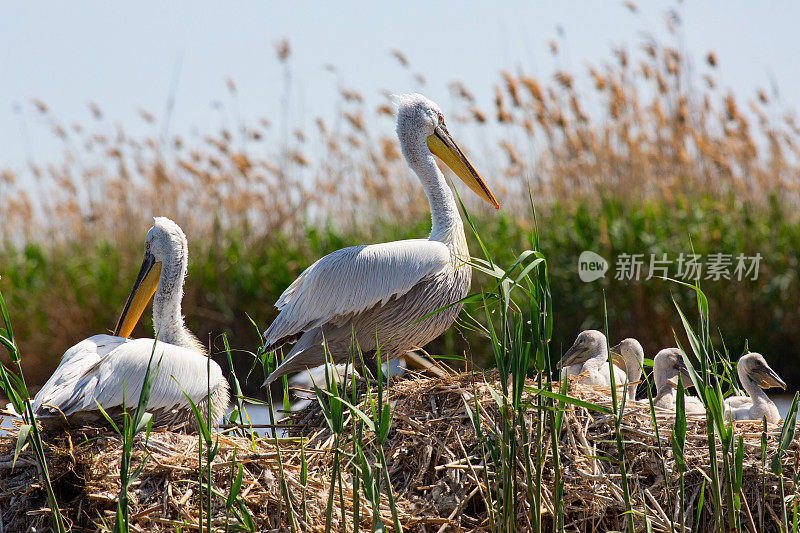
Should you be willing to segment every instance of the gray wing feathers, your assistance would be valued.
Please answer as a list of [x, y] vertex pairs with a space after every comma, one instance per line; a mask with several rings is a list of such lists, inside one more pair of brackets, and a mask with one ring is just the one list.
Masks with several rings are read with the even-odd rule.
[[276, 304], [281, 313], [264, 334], [267, 347], [280, 344], [282, 340], [329, 322], [335, 323], [371, 308], [380, 303], [384, 304], [392, 298], [404, 295], [422, 280], [434, 275], [448, 264], [451, 258], [449, 249], [441, 242], [419, 239], [344, 248], [336, 251], [320, 259], [303, 272], [283, 293]]

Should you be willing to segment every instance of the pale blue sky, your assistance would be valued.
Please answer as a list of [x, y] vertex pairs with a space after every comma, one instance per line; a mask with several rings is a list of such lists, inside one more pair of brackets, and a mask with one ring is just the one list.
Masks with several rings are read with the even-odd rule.
[[[238, 115], [249, 121], [264, 116], [278, 122], [283, 81], [272, 43], [285, 36], [292, 44], [293, 105], [290, 114], [293, 125], [309, 126], [317, 115], [334, 116], [337, 81], [361, 91], [371, 104], [381, 101], [381, 89], [397, 93], [421, 89], [387, 52], [400, 48], [429, 82], [420, 90], [447, 109], [450, 98], [446, 84], [459, 78], [478, 96], [481, 107], [489, 108], [499, 69], [522, 69], [535, 76], [550, 76], [560, 60], [566, 69], [583, 73], [586, 63], [612, 59], [613, 46], [637, 47], [646, 33], [664, 35], [663, 13], [674, 6], [684, 19], [681, 43], [699, 66], [707, 50], [715, 50], [720, 62], [717, 79], [743, 97], [751, 97], [756, 87], [770, 88], [770, 78], [775, 80], [786, 108], [800, 108], [800, 31], [800, 2], [700, 1], [678, 4], [674, 1], [640, 2], [638, 13], [632, 13], [619, 2], [578, 1], [562, 2], [454, 2], [410, 1], [392, 3], [366, 2], [267, 2], [143, 1], [123, 5], [113, 2], [4, 2], [0, 8], [0, 166], [21, 170], [30, 157], [40, 164], [61, 158], [46, 124], [29, 103], [31, 98], [42, 99], [63, 124], [92, 122], [86, 103], [93, 100], [102, 108], [109, 123], [122, 125], [130, 134], [153, 132], [137, 114], [141, 107], [162, 118], [177, 62], [181, 60], [171, 132], [214, 132], [229, 119], [231, 102], [224, 84], [228, 76], [238, 85]], [[555, 60], [548, 51], [547, 40], [555, 38], [561, 43], [563, 54]], [[222, 101], [228, 111], [214, 110], [211, 101]], [[336, 75], [324, 70], [327, 63], [338, 66]], [[558, 39], [556, 27], [563, 27], [564, 39]]]

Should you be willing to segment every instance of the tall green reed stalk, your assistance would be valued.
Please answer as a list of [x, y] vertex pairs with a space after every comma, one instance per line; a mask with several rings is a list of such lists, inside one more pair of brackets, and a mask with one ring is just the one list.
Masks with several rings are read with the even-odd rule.
[[219, 434], [212, 434], [213, 421], [211, 419], [210, 407], [211, 401], [210, 372], [210, 358], [208, 358], [207, 367], [207, 394], [206, 409], [203, 413], [193, 400], [184, 391], [183, 394], [190, 405], [198, 432], [198, 478], [197, 482], [198, 490], [198, 529], [203, 532], [203, 516], [206, 515], [206, 532], [211, 533], [213, 510], [212, 504], [213, 482], [213, 462], [219, 453]]
[[230, 486], [228, 494], [225, 500], [225, 507], [226, 511], [225, 520], [225, 531], [227, 533], [230, 528], [229, 518], [232, 513], [238, 522], [237, 529], [255, 532], [255, 523], [249, 509], [242, 499], [241, 493], [244, 469], [242, 463], [237, 463], [236, 451], [235, 449], [231, 460], [230, 479]]
[[675, 410], [675, 420], [673, 425], [672, 438], [672, 446], [674, 462], [674, 472], [677, 472], [679, 477], [678, 486], [678, 496], [679, 510], [678, 523], [682, 525], [686, 524], [685, 509], [685, 493], [684, 474], [686, 470], [685, 453], [685, 447], [687, 426], [685, 406], [685, 396], [682, 378], [679, 374], [677, 386]]
[[[326, 531], [330, 531], [336, 487], [338, 483], [342, 521], [347, 517], [344, 501], [342, 456], [345, 452], [341, 448], [345, 434], [345, 407], [352, 422], [352, 452], [349, 456], [353, 482], [353, 529], [357, 532], [360, 521], [360, 488], [372, 510], [372, 531], [382, 531], [386, 528], [380, 515], [381, 495], [385, 492], [392, 519], [393, 530], [399, 533], [403, 531], [398, 512], [384, 448], [391, 428], [392, 408], [386, 396], [380, 345], [378, 343], [374, 354], [377, 369], [374, 386], [370, 380], [365, 380], [366, 389], [362, 397], [363, 410], [358, 407], [357, 388], [354, 374], [351, 374], [350, 400], [346, 399], [345, 388], [340, 388], [332, 358], [326, 368], [326, 385], [324, 389], [314, 384], [314, 390], [328, 426], [334, 436], [334, 453], [326, 514]], [[364, 356], [358, 343], [352, 339], [345, 375], [360, 362], [362, 375], [368, 375]], [[363, 443], [366, 436], [374, 444], [367, 449]]]
[[[213, 524], [213, 496], [221, 497], [225, 502], [225, 531], [229, 531], [230, 525], [229, 518], [232, 513], [237, 521], [236, 530], [255, 531], [255, 523], [249, 510], [240, 496], [243, 476], [243, 466], [237, 463], [235, 449], [232, 457], [230, 471], [230, 485], [227, 496], [215, 489], [213, 478], [213, 462], [220, 452], [219, 434], [211, 431], [217, 421], [211, 419], [211, 375], [210, 370], [211, 360], [209, 356], [206, 370], [207, 384], [205, 408], [203, 413], [200, 408], [184, 391], [184, 395], [191, 408], [194, 421], [198, 431], [198, 528], [200, 532], [204, 530], [211, 533]], [[238, 380], [234, 375], [232, 380], [238, 413], [243, 413], [242, 396]], [[233, 368], [227, 337], [223, 334], [223, 343], [230, 367]], [[253, 439], [251, 427], [250, 435]]]
[[[672, 509], [671, 482], [666, 463], [665, 447], [662, 443], [656, 411], [653, 399], [651, 377], [643, 373], [646, 385], [646, 391], [651, 423], [652, 423], [658, 454], [659, 463], [666, 488], [665, 494], [668, 509]], [[668, 513], [667, 515], [671, 530], [675, 530], [675, 519], [673, 513]], [[652, 361], [645, 360], [645, 364], [652, 366]], [[702, 493], [701, 495], [701, 506], [702, 504]], [[674, 438], [672, 441], [674, 447]]]
[[[552, 391], [552, 371], [549, 350], [549, 343], [552, 337], [553, 327], [553, 319], [550, 289], [547, 274], [547, 262], [543, 261], [542, 266], [535, 269], [533, 275], [526, 278], [528, 293], [532, 295], [528, 300], [532, 343], [534, 347], [534, 368], [537, 388]], [[542, 471], [547, 455], [542, 445], [545, 435], [545, 417], [547, 412], [553, 413], [553, 399], [537, 394], [535, 409], [536, 416], [533, 445], [536, 451], [535, 470], [535, 483], [528, 470], [526, 477], [532, 514], [532, 525], [534, 530], [538, 532], [542, 530], [541, 506], [542, 502]], [[530, 201], [533, 218], [533, 230], [530, 235], [529, 244], [531, 250], [540, 250], [538, 223], [535, 208], [531, 197]], [[554, 451], [554, 473], [559, 484], [560, 482], [560, 465]], [[532, 455], [532, 450], [528, 449], [525, 457]], [[529, 468], [530, 462], [525, 463]], [[552, 447], [557, 451], [557, 446]]]
[[[340, 394], [338, 380], [335, 376], [336, 372], [332, 357], [325, 343], [325, 348], [331, 363], [325, 365], [325, 387], [324, 391], [313, 382], [313, 387], [327, 425], [334, 436], [333, 453], [333, 462], [327, 503], [325, 529], [326, 533], [332, 530], [333, 508], [335, 500], [335, 489], [341, 478], [340, 464], [341, 458], [341, 442], [344, 429], [344, 404]], [[344, 528], [345, 520], [344, 509], [342, 509], [341, 520]], [[342, 487], [340, 482], [339, 484], [341, 496]]]
[[[543, 254], [537, 250], [527, 250], [520, 254], [506, 271], [497, 266], [488, 253], [472, 220], [462, 204], [462, 211], [486, 259], [472, 258], [471, 263], [472, 268], [493, 278], [494, 288], [481, 294], [485, 316], [486, 328], [499, 374], [501, 395], [492, 388], [488, 389], [497, 405], [499, 416], [499, 434], [493, 435], [494, 443], [491, 447], [496, 477], [495, 483], [497, 531], [513, 531], [517, 526], [518, 496], [523, 483], [531, 481], [536, 467], [531, 463], [530, 442], [535, 441], [526, 422], [530, 402], [523, 401], [532, 349], [536, 350], [534, 361], [544, 360], [552, 324], [549, 314], [549, 293], [547, 286], [546, 261]], [[531, 508], [540, 501], [540, 495], [528, 484], [525, 492]], [[523, 294], [529, 316], [522, 312], [522, 307], [513, 300], [515, 290]], [[518, 471], [519, 446], [523, 449], [523, 473]], [[532, 518], [534, 523], [540, 523], [538, 509]], [[477, 429], [480, 419], [480, 412], [476, 410], [477, 419], [473, 422]], [[499, 311], [497, 326], [493, 320], [492, 313]], [[539, 242], [534, 223], [534, 243]], [[537, 429], [541, 431], [541, 425], [537, 424]]]
[[[783, 531], [790, 531], [789, 527], [787, 510], [786, 508], [788, 503], [786, 498], [783, 477], [783, 458], [794, 437], [796, 422], [798, 411], [798, 400], [799, 394], [796, 393], [782, 427], [778, 448], [771, 462], [771, 471], [779, 478], [779, 487], [782, 504], [782, 525]], [[793, 528], [796, 530], [796, 520]], [[792, 503], [796, 504], [793, 499]]]
[[[231, 386], [235, 405], [229, 417], [230, 423], [236, 423], [240, 420], [244, 421], [245, 413], [243, 398], [244, 396], [239, 379], [235, 374], [230, 345], [228, 339], [227, 334], [223, 333], [222, 338], [224, 350], [228, 364], [229, 372], [229, 382]], [[250, 427], [249, 437], [254, 438], [253, 434], [252, 427]], [[245, 434], [244, 428], [239, 428], [240, 434]]]
[[[476, 390], [474, 407], [465, 400], [466, 408], [482, 447], [495, 475], [493, 484], [485, 474], [485, 483], [495, 491], [488, 510], [492, 531], [515, 531], [519, 526], [519, 494], [525, 494], [530, 506], [530, 524], [538, 531], [544, 528], [541, 517], [542, 468], [547, 458], [547, 452], [540, 448], [533, 454], [530, 443], [542, 443], [549, 429], [550, 449], [554, 475], [553, 500], [555, 507], [552, 530], [564, 531], [563, 489], [564, 485], [560, 463], [559, 438], [567, 405], [574, 405], [611, 415], [608, 409], [566, 395], [566, 382], [552, 382], [549, 355], [549, 346], [552, 324], [545, 255], [534, 249], [520, 254], [508, 269], [501, 268], [490, 258], [484, 260], [472, 258], [472, 267], [493, 278], [493, 289], [480, 294], [486, 321], [485, 331], [491, 342], [499, 374], [500, 392], [487, 388], [497, 407], [497, 423], [484, 424], [481, 419]], [[530, 371], [536, 372], [538, 388], [528, 384], [527, 377]], [[533, 425], [526, 422], [532, 411], [536, 411]], [[534, 478], [536, 482], [535, 488], [527, 484]], [[552, 390], [554, 383], [561, 385], [556, 392]]]
[[[495, 475], [494, 485], [490, 485], [486, 468], [485, 484], [494, 487], [494, 496], [488, 509], [492, 531], [514, 531], [518, 529], [519, 493], [525, 493], [530, 510], [529, 522], [533, 530], [540, 531], [544, 528], [541, 517], [542, 471], [548, 453], [540, 444], [549, 436], [553, 471], [553, 495], [554, 509], [552, 530], [564, 531], [563, 487], [564, 483], [558, 446], [566, 405], [576, 405], [607, 414], [610, 410], [567, 396], [566, 382], [553, 382], [549, 350], [553, 327], [552, 307], [546, 258], [539, 248], [539, 236], [535, 208], [531, 199], [530, 206], [533, 222], [529, 243], [531, 248], [518, 255], [507, 270], [499, 267], [489, 254], [470, 216], [461, 205], [466, 220], [486, 259], [472, 258], [471, 267], [492, 279], [492, 288], [478, 295], [483, 306], [485, 322], [484, 334], [489, 338], [498, 372], [501, 392], [488, 389], [497, 406], [498, 424], [482, 424], [476, 395], [474, 410], [464, 402], [486, 457], [491, 461]], [[529, 385], [527, 379], [530, 373], [534, 374], [536, 387]], [[522, 471], [518, 470], [520, 448], [522, 452]], [[533, 397], [523, 398], [524, 392], [530, 393]], [[537, 447], [535, 454], [531, 448], [532, 442]], [[558, 383], [557, 392], [553, 392], [554, 383]]]
[[[709, 336], [709, 323], [708, 302], [698, 283], [691, 285], [679, 281], [671, 280], [695, 291], [698, 311], [698, 334], [695, 333], [677, 302], [672, 300], [678, 312], [691, 348], [700, 365], [700, 374], [696, 372], [692, 363], [685, 351], [683, 351], [684, 360], [694, 387], [706, 408], [706, 432], [711, 468], [709, 474], [712, 487], [712, 502], [714, 506], [714, 514], [718, 519], [716, 523], [717, 531], [722, 533], [725, 527], [722, 522], [726, 514], [723, 502], [723, 492], [726, 484], [720, 481], [718, 466], [718, 453], [715, 436], [718, 436], [723, 444], [723, 473], [727, 473], [727, 446], [732, 434], [730, 428], [725, 426], [722, 411], [723, 397], [715, 370], [716, 356]], [[729, 521], [734, 520], [732, 511], [729, 515]]]
[[[625, 456], [625, 445], [621, 430], [627, 395], [627, 375], [622, 391], [622, 399], [618, 404], [617, 386], [615, 380], [615, 371], [612, 357], [609, 356], [607, 363], [609, 366], [610, 388], [615, 441], [617, 445], [617, 460], [620, 471], [620, 477], [622, 488], [625, 507], [625, 519], [626, 527], [629, 533], [634, 533], [635, 530], [631, 503], [631, 499], [627, 476], [627, 466]], [[606, 340], [606, 348], [610, 353], [610, 349], [607, 338], [609, 338], [606, 302], [604, 297], [603, 305], [604, 307], [604, 328]]]
[[[272, 427], [272, 432], [276, 453], [276, 458], [278, 466], [279, 482], [288, 517], [290, 532], [295, 533], [298, 529], [297, 519], [288, 482], [285, 474], [283, 457], [280, 446], [280, 440], [277, 435], [276, 428]], [[265, 377], [279, 365], [278, 352], [266, 352], [263, 338], [257, 326], [251, 319], [251, 323], [255, 326], [258, 334], [259, 346], [257, 353], [255, 355], [253, 364], [254, 366], [260, 361]], [[268, 399], [267, 403], [270, 419], [274, 425], [276, 419], [272, 402]], [[285, 376], [283, 382], [285, 395], [287, 391], [287, 381]], [[288, 405], [288, 401], [285, 396], [284, 403], [284, 405]]]

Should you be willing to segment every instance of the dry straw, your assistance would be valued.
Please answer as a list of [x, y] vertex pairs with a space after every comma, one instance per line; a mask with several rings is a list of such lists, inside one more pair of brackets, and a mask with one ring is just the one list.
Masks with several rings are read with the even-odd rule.
[[[405, 531], [485, 531], [488, 527], [487, 509], [496, 477], [489, 459], [484, 456], [465, 404], [478, 405], [483, 428], [495, 428], [500, 416], [494, 394], [501, 390], [493, 376], [461, 374], [435, 378], [418, 377], [394, 382], [387, 392], [393, 407], [392, 428], [384, 447], [401, 523]], [[326, 512], [334, 437], [327, 427], [317, 403], [293, 415], [292, 438], [279, 439], [284, 470], [293, 504], [291, 512], [280, 494], [274, 439], [220, 436], [220, 454], [214, 459], [212, 486], [220, 495], [228, 494], [234, 463], [244, 465], [241, 497], [254, 518], [257, 530], [287, 528], [289, 511], [304, 531], [322, 531]], [[567, 531], [622, 530], [625, 505], [620, 482], [612, 415], [573, 406], [567, 408], [558, 443], [564, 488], [564, 526]], [[119, 479], [120, 439], [94, 430], [78, 430], [48, 440], [52, 479], [59, 489], [65, 517], [76, 527], [93, 527], [112, 520]], [[197, 524], [197, 437], [169, 432], [154, 432], [149, 438], [149, 451], [152, 455], [131, 494], [131, 522], [135, 531], [168, 531]], [[660, 448], [655, 436], [648, 405], [627, 403], [621, 427], [636, 531], [645, 531], [645, 514], [654, 531], [668, 531], [679, 516], [676, 494], [678, 477], [668, 440], [672, 425], [670, 413], [657, 412]], [[0, 517], [7, 531], [33, 524], [47, 525], [49, 518], [34, 459], [25, 451], [13, 465], [14, 438], [4, 438], [0, 450]], [[766, 472], [766, 499], [762, 500], [761, 425], [739, 422], [734, 431], [744, 439], [742, 497], [746, 530], [756, 525], [763, 505], [769, 528], [780, 521], [781, 505], [775, 475]], [[710, 470], [704, 420], [690, 418], [687, 426], [685, 489], [687, 530], [711, 530], [715, 521], [707, 501], [697, 523], [696, 513], [702, 485]], [[546, 525], [554, 512], [551, 459], [548, 454], [543, 468], [542, 515]], [[797, 475], [800, 446], [795, 438], [784, 458], [784, 482], [789, 494], [799, 495], [792, 479]], [[571, 384], [570, 395], [610, 408], [607, 392]], [[343, 493], [349, 528], [352, 524], [352, 479], [347, 477]], [[781, 428], [772, 426], [766, 434], [767, 457], [773, 456]], [[224, 498], [214, 500], [213, 524], [222, 526], [226, 518]], [[531, 512], [525, 503], [516, 510], [519, 530], [529, 529]], [[333, 530], [342, 530], [337, 491], [337, 505], [333, 505]], [[304, 487], [301, 481], [301, 446], [307, 459], [308, 477]], [[371, 513], [362, 510], [360, 529], [371, 531]], [[385, 523], [391, 523], [390, 509], [382, 502], [380, 513]], [[351, 435], [352, 418], [346, 418], [344, 436]], [[345, 439], [339, 449], [347, 453], [353, 444]], [[551, 449], [546, 435], [542, 448]], [[141, 441], [134, 456], [142, 454]]]

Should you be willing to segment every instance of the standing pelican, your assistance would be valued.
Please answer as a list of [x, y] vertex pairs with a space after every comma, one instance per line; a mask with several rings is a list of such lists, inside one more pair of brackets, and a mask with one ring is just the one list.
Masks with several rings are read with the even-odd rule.
[[[563, 369], [567, 375], [577, 375], [581, 376], [577, 383], [587, 385], [609, 387], [611, 383], [608, 362], [608, 347], [606, 337], [602, 332], [595, 330], [585, 330], [580, 333], [573, 344], [558, 363], [557, 367]], [[624, 371], [614, 365], [614, 377], [615, 385], [621, 385], [625, 383], [626, 376]]]
[[[192, 410], [183, 392], [205, 413], [209, 401], [212, 421], [218, 422], [229, 403], [228, 385], [218, 364], [209, 360], [202, 345], [185, 326], [181, 311], [181, 303], [188, 260], [187, 240], [179, 226], [167, 218], [159, 217], [146, 235], [144, 259], [113, 336], [104, 334], [92, 336], [67, 350], [55, 372], [34, 398], [32, 406], [37, 417], [46, 422], [57, 423], [67, 421], [72, 425], [104, 421], [98, 405], [114, 418], [120, 418], [123, 402], [128, 407], [137, 405], [150, 357], [154, 352], [151, 370], [152, 388], [146, 410], [152, 414], [154, 425], [175, 427], [187, 423], [193, 425]], [[154, 339], [127, 339], [152, 296], [153, 300], [153, 324], [158, 337], [154, 348]]]
[[[667, 348], [658, 352], [653, 361], [653, 371], [657, 394], [653, 399], [654, 406], [674, 411], [677, 397], [676, 391], [678, 375], [680, 375], [684, 387], [691, 386], [691, 379], [681, 352], [678, 348]], [[685, 394], [684, 399], [685, 414], [705, 414], [705, 407], [699, 399]]]
[[626, 338], [618, 344], [610, 349], [612, 356], [617, 354], [621, 356], [625, 364], [626, 373], [628, 381], [628, 401], [636, 401], [636, 392], [638, 384], [641, 379], [643, 369], [644, 353], [642, 346], [635, 338]]
[[776, 423], [780, 421], [781, 417], [776, 406], [762, 389], [773, 387], [779, 387], [785, 390], [786, 384], [766, 362], [761, 354], [752, 352], [742, 356], [737, 363], [737, 373], [740, 381], [748, 396], [738, 396], [730, 397], [725, 400], [725, 416], [730, 420], [762, 420], [765, 416], [768, 423]]
[[[374, 355], [378, 347], [382, 358], [396, 358], [413, 348], [423, 346], [443, 333], [453, 322], [462, 306], [453, 305], [468, 294], [471, 278], [470, 258], [463, 227], [453, 195], [434, 158], [438, 157], [482, 199], [499, 209], [496, 199], [449, 134], [442, 113], [436, 104], [418, 93], [398, 97], [397, 132], [404, 157], [421, 182], [430, 204], [432, 228], [429, 238], [350, 247], [338, 250], [320, 259], [308, 268], [289, 286], [275, 304], [281, 312], [264, 334], [265, 348], [272, 352], [287, 343], [295, 342], [291, 351], [266, 380], [266, 385], [286, 374], [323, 364], [328, 360], [324, 344], [335, 362], [346, 361], [353, 340], [357, 342], [369, 366], [374, 368]], [[447, 306], [451, 306], [421, 321], [425, 316]]]

